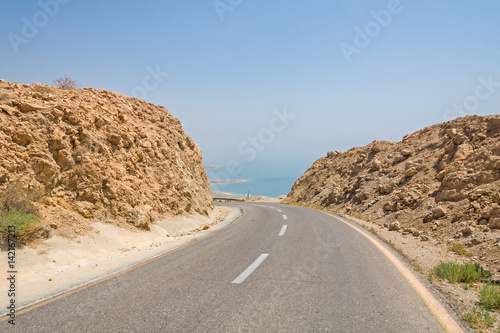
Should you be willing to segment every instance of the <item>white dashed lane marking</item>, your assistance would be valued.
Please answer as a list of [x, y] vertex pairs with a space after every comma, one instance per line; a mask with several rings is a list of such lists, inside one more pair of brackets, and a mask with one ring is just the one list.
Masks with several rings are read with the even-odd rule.
[[279, 234], [277, 235], [279, 236], [283, 236], [285, 233], [287, 229], [287, 225], [283, 225], [281, 230]]
[[248, 268], [239, 275], [236, 279], [231, 282], [234, 284], [240, 284], [245, 281], [246, 278], [252, 274], [255, 269], [257, 269], [260, 264], [267, 258], [268, 254], [261, 254]]

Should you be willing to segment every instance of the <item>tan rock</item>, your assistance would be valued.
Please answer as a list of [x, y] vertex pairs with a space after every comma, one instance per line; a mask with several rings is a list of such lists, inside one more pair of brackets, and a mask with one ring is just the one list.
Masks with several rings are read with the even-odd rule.
[[484, 219], [480, 219], [478, 222], [478, 225], [482, 225], [484, 226], [488, 224], [488, 219], [482, 218]]
[[432, 214], [428, 214], [424, 216], [423, 219], [423, 223], [427, 223], [432, 221], [433, 219], [433, 218]]
[[454, 159], [455, 160], [461, 160], [465, 159], [470, 156], [473, 152], [474, 150], [471, 144], [463, 144], [459, 146], [455, 154]]
[[371, 162], [370, 166], [370, 170], [373, 171], [375, 171], [380, 170], [381, 166], [381, 162], [379, 160], [375, 159]]
[[383, 149], [382, 144], [378, 142], [377, 142], [372, 146], [371, 151], [375, 154], [381, 152]]
[[397, 211], [398, 206], [397, 203], [397, 202], [390, 201], [386, 203], [385, 203], [383, 207], [384, 210], [387, 211]]
[[486, 165], [486, 169], [489, 170], [500, 170], [500, 156], [489, 156], [488, 161]]
[[378, 189], [380, 193], [385, 194], [390, 194], [393, 190], [395, 186], [395, 184], [392, 180], [382, 185], [380, 185]]
[[443, 170], [441, 171], [436, 175], [436, 179], [441, 180], [445, 177], [448, 172], [447, 170]]
[[465, 235], [469, 235], [473, 233], [474, 232], [474, 228], [470, 226], [465, 227], [467, 228], [462, 229], [461, 233], [462, 232]]
[[18, 109], [15, 108], [11, 106], [3, 104], [4, 105], [0, 105], [0, 110], [4, 111], [6, 113], [11, 116], [13, 116], [19, 113]]
[[446, 210], [442, 207], [441, 206], [437, 206], [437, 207], [433, 209], [432, 214], [434, 218], [440, 218], [446, 215]]
[[397, 164], [404, 160], [405, 158], [402, 154], [396, 153], [395, 152], [393, 159], [393, 164]]
[[398, 221], [394, 221], [389, 224], [388, 229], [391, 231], [396, 231], [400, 230], [401, 226], [399, 222]]
[[362, 162], [363, 162], [363, 161], [366, 157], [366, 155], [365, 154], [362, 154], [358, 155], [356, 159], [356, 163], [358, 163], [358, 164]]
[[25, 130], [22, 130], [15, 133], [14, 134], [12, 138], [13, 141], [19, 145], [24, 146], [25, 146], [31, 143], [33, 139], [31, 135]]
[[412, 177], [418, 173], [418, 170], [414, 167], [413, 167], [409, 169], [404, 172], [404, 176], [407, 177]]
[[402, 148], [400, 152], [402, 156], [407, 157], [411, 155], [412, 155], [412, 150], [409, 148], [405, 147], [403, 148]]
[[108, 133], [107, 138], [108, 141], [114, 145], [120, 145], [122, 139], [121, 135], [113, 133]]
[[32, 103], [24, 102], [19, 105], [20, 109], [22, 112], [26, 112], [42, 110], [45, 107]]
[[462, 133], [457, 134], [453, 139], [454, 141], [457, 145], [460, 145], [466, 141], [468, 140], [467, 136], [466, 136]]
[[494, 218], [490, 218], [489, 222], [488, 223], [488, 227], [492, 229], [500, 229], [500, 217], [496, 217]]

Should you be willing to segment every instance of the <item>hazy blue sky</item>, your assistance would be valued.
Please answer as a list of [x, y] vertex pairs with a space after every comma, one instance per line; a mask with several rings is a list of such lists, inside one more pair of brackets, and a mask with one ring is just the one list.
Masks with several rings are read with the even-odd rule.
[[[161, 1], [43, 0], [39, 1], [3, 1], [0, 16], [0, 78], [21, 83], [51, 83], [51, 79], [65, 74], [75, 79], [84, 87], [90, 86], [143, 97], [150, 102], [163, 105], [181, 121], [185, 130], [202, 148], [205, 163], [226, 165], [233, 159], [246, 168], [265, 165], [283, 166], [277, 173], [298, 176], [315, 160], [331, 150], [344, 150], [380, 139], [399, 141], [406, 133], [465, 114], [499, 114], [500, 96], [500, 5], [499, 0], [428, 0], [374, 1], [279, 0]], [[274, 113], [290, 114], [283, 123]], [[452, 111], [455, 103], [464, 111]]]

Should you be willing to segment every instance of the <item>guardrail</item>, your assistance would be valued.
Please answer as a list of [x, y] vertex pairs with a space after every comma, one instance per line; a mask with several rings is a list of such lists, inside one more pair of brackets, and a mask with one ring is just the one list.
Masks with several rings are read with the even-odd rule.
[[213, 200], [216, 201], [222, 201], [226, 202], [229, 201], [242, 202], [246, 200], [244, 199], [228, 198], [224, 198], [214, 197]]

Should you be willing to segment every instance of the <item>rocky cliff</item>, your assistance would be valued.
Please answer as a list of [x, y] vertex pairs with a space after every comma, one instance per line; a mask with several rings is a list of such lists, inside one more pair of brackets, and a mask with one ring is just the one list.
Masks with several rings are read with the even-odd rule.
[[148, 229], [150, 223], [165, 216], [195, 213], [206, 215], [213, 207], [208, 181], [201, 160], [201, 153], [196, 143], [184, 133], [180, 121], [169, 113], [165, 108], [109, 91], [90, 88], [76, 89], [64, 89], [37, 84], [26, 85], [0, 80], [0, 193], [10, 184], [19, 184], [28, 192], [37, 191], [41, 194], [37, 205], [42, 217], [55, 228], [78, 222], [84, 230], [81, 218], [91, 218], [132, 224], [140, 228]]
[[326, 157], [320, 158], [295, 182], [286, 202], [301, 202], [323, 206], [335, 211], [342, 211], [359, 215], [405, 233], [411, 233], [425, 240], [434, 240], [438, 242], [460, 242], [471, 247], [471, 251], [479, 257], [496, 253], [491, 259], [499, 263], [498, 248], [493, 246], [498, 240], [500, 225], [500, 115], [485, 116], [469, 116], [429, 127], [407, 136], [400, 142], [375, 141], [367, 146], [354, 148], [346, 152], [329, 152]]

